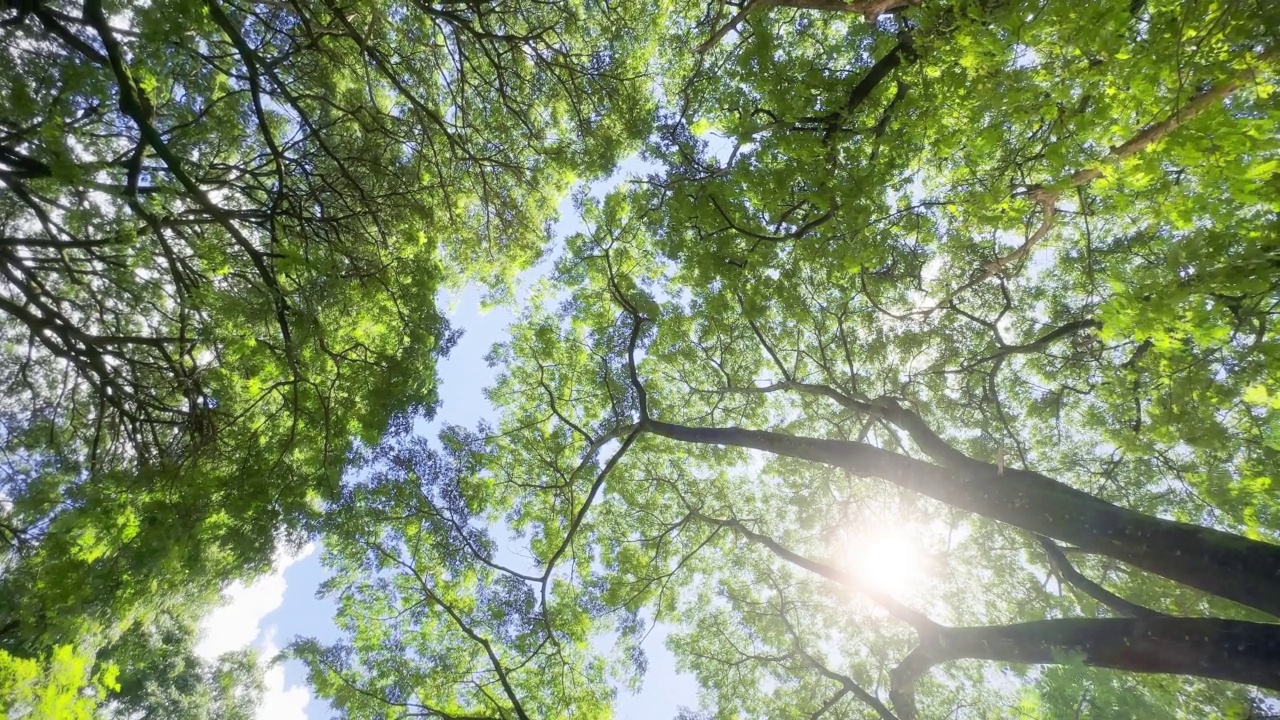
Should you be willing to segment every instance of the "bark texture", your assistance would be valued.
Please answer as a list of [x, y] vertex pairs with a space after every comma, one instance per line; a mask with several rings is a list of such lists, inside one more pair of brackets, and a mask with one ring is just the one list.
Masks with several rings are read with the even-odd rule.
[[898, 454], [861, 442], [805, 438], [771, 432], [730, 428], [701, 428], [672, 424], [650, 419], [644, 423], [649, 432], [683, 442], [744, 447], [843, 468], [859, 476], [880, 478], [958, 508], [1076, 546], [1087, 552], [1104, 555], [1197, 589], [1280, 617], [1280, 547], [1205, 527], [1158, 518], [1118, 506], [1040, 474], [969, 460], [959, 467], [944, 467]]
[[1133, 672], [1184, 675], [1230, 681], [1280, 691], [1280, 625], [1211, 618], [1155, 617], [1151, 618], [1077, 618], [1048, 620], [1000, 626], [957, 628], [944, 628], [931, 638], [926, 638], [893, 670], [891, 699], [902, 720], [917, 717], [913, 696], [914, 684], [935, 665], [961, 659], [977, 659], [1015, 664], [1060, 664], [1074, 660], [1090, 666]]

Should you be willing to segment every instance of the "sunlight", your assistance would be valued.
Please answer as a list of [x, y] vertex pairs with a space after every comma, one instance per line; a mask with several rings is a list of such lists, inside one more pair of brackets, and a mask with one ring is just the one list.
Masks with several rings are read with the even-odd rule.
[[851, 535], [846, 542], [844, 552], [847, 569], [860, 579], [889, 594], [896, 595], [911, 591], [926, 575], [926, 555], [918, 539], [911, 536], [905, 530], [885, 528], [872, 532]]

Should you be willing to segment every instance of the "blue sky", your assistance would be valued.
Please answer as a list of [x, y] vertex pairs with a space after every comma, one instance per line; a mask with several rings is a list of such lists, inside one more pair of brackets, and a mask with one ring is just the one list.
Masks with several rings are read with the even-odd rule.
[[[249, 586], [235, 585], [227, 593], [229, 602], [204, 621], [205, 636], [201, 649], [208, 656], [254, 643], [268, 656], [297, 636], [308, 636], [330, 642], [339, 638], [332, 621], [334, 606], [327, 600], [316, 598], [316, 591], [326, 575], [319, 561], [319, 552], [313, 545], [300, 557], [278, 557], [275, 572]], [[439, 368], [441, 407], [436, 419], [425, 431], [433, 436], [442, 422], [467, 426], [495, 415], [482, 392], [493, 381], [495, 373], [483, 359], [494, 343], [504, 340], [514, 316], [512, 309], [503, 307], [481, 315], [479, 290], [471, 288], [447, 300], [450, 323], [466, 330], [460, 342]], [[697, 707], [696, 684], [691, 676], [677, 673], [671, 653], [665, 649], [666, 628], [659, 626], [646, 638], [645, 648], [650, 664], [640, 693], [619, 692], [616, 717], [622, 720], [674, 718], [681, 706]], [[330, 716], [324, 703], [310, 696], [301, 663], [290, 661], [267, 671], [267, 695], [258, 713], [258, 720], [319, 720]], [[581, 229], [581, 224], [568, 199], [561, 205], [561, 220], [554, 230], [558, 239]], [[635, 162], [626, 163], [618, 175], [592, 189], [594, 194], [603, 194], [625, 175], [643, 172], [646, 168]], [[548, 270], [549, 259], [521, 278], [526, 285]]]

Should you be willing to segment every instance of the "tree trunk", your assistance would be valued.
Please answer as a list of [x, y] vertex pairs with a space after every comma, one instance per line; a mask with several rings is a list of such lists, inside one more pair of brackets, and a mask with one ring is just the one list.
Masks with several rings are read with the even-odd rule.
[[1233, 620], [1198, 618], [1157, 617], [1153, 618], [1056, 619], [1001, 626], [943, 629], [920, 644], [891, 672], [894, 709], [905, 719], [916, 717], [912, 691], [915, 682], [937, 664], [960, 659], [976, 659], [1018, 664], [1063, 664], [1077, 660], [1086, 665], [1139, 673], [1155, 673], [1194, 676], [1229, 681], [1280, 691], [1280, 625]]
[[1104, 555], [1197, 589], [1280, 617], [1280, 547], [1205, 527], [1167, 520], [1125, 509], [1037, 473], [1008, 468], [1001, 470], [977, 461], [960, 468], [946, 468], [858, 442], [804, 438], [771, 432], [726, 428], [697, 428], [646, 419], [645, 430], [682, 442], [743, 447], [843, 468], [857, 475], [880, 478], [958, 508], [1072, 544], [1085, 551]]

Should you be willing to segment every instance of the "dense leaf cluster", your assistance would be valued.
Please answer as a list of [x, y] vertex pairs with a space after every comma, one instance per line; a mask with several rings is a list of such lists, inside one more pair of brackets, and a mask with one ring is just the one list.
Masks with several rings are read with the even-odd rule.
[[603, 173], [644, 134], [648, 92], [635, 51], [651, 42], [628, 15], [589, 19], [573, 5], [532, 2], [443, 6], [422, 2], [37, 2], [0, 4], [0, 388], [0, 501], [0, 647], [23, 657], [46, 658], [53, 648], [109, 645], [173, 612], [198, 613], [224, 583], [265, 569], [278, 543], [298, 541], [321, 503], [334, 496], [352, 451], [435, 407], [434, 363], [456, 337], [435, 307], [438, 288], [481, 277], [498, 290], [543, 252], [549, 219], [569, 182]]
[[[647, 633], [662, 623], [678, 663], [698, 680], [707, 718], [1250, 717], [1280, 688], [1280, 509], [1273, 484], [1280, 461], [1280, 115], [1275, 102], [1280, 12], [1261, 0], [781, 0], [640, 2], [465, 0], [87, 3], [22, 2], [0, 14], [7, 112], [0, 116], [0, 307], [3, 468], [0, 671], [55, 698], [76, 671], [120, 718], [195, 696], [183, 716], [248, 713], [254, 681], [248, 658], [195, 659], [191, 621], [221, 582], [263, 568], [279, 538], [320, 532], [342, 640], [294, 642], [315, 689], [343, 718], [607, 718], [644, 676]], [[492, 354], [494, 423], [422, 439], [411, 421], [434, 411], [434, 362], [455, 337], [434, 306], [437, 290], [477, 279], [507, 302], [516, 276], [550, 248], [549, 225], [573, 185], [584, 230], [556, 244], [557, 258]], [[909, 545], [910, 574], [873, 561], [890, 538]], [[82, 648], [116, 667], [93, 675]], [[621, 168], [622, 184], [595, 184]]]
[[[573, 640], [588, 653], [554, 655], [593, 684], [604, 660], [614, 683], [634, 683], [645, 666], [639, 645], [653, 623], [666, 623], [677, 660], [699, 680], [708, 717], [1247, 717], [1261, 700], [1253, 686], [1277, 690], [1276, 497], [1271, 485], [1277, 461], [1277, 220], [1274, 10], [1257, 3], [754, 3], [689, 7], [672, 24], [707, 43], [663, 43], [655, 61], [661, 101], [645, 156], [654, 169], [609, 193], [579, 196], [586, 232], [569, 238], [550, 278], [491, 358], [501, 376], [488, 395], [501, 414], [497, 427], [441, 438], [464, 456], [445, 467], [381, 470], [368, 489], [395, 487], [401, 503], [435, 507], [442, 487], [463, 501], [430, 535], [462, 555], [445, 560], [423, 555], [408, 537], [381, 543], [375, 552], [414, 578], [359, 603], [350, 575], [330, 589], [343, 598], [348, 640], [328, 649], [302, 644], [318, 686], [350, 716], [545, 717], [545, 658]], [[921, 566], [909, 586], [887, 585], [858, 567], [885, 535], [911, 536]], [[361, 576], [375, 556], [345, 542], [368, 524], [329, 516], [330, 563]], [[385, 637], [420, 644], [406, 666], [383, 655]], [[382, 515], [388, 528], [431, 527], [422, 515], [398, 509]], [[460, 671], [452, 691], [418, 681], [425, 667]], [[469, 646], [474, 661], [437, 664], [427, 648]], [[578, 683], [563, 683], [558, 716], [580, 717]], [[452, 593], [468, 572], [466, 587], [504, 593], [502, 605]], [[375, 457], [427, 456], [430, 450], [391, 443]]]

